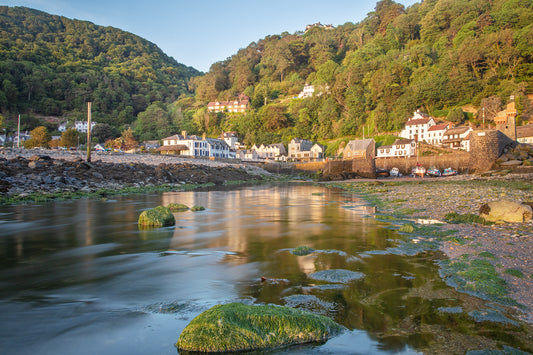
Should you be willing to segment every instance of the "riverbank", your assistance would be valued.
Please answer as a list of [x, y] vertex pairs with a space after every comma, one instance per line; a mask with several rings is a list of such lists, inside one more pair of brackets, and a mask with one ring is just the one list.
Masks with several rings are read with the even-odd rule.
[[388, 180], [340, 183], [341, 187], [359, 193], [377, 207], [377, 217], [388, 220], [409, 236], [412, 245], [429, 245], [442, 251], [450, 259], [441, 265], [441, 276], [451, 285], [461, 291], [477, 295], [482, 298], [509, 306], [515, 310], [522, 321], [533, 324], [533, 232], [533, 221], [486, 225], [478, 223], [447, 223], [451, 213], [461, 216], [477, 215], [482, 204], [503, 198], [507, 198], [523, 202], [533, 201], [533, 178], [527, 175], [494, 179], [471, 176], [461, 176], [454, 179], [406, 179], [402, 181]]
[[123, 190], [160, 188], [165, 186], [168, 188], [209, 184], [221, 185], [236, 182], [257, 182], [272, 175], [257, 167], [239, 163], [228, 163], [209, 160], [147, 154], [101, 153], [94, 153], [89, 164], [81, 153], [56, 150], [1, 149], [0, 154], [0, 197], [4, 202], [31, 201], [34, 197], [42, 200], [81, 195], [99, 193], [105, 194]]

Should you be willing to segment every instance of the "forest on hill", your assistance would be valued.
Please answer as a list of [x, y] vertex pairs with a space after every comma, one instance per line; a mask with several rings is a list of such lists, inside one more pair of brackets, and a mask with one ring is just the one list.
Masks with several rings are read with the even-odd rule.
[[[213, 135], [221, 131], [237, 131], [245, 143], [286, 142], [295, 136], [316, 140], [321, 140], [352, 135], [362, 135], [364, 129], [371, 133], [398, 131], [416, 109], [460, 123], [466, 119], [476, 120], [461, 110], [465, 106], [486, 106], [487, 120], [514, 94], [523, 118], [530, 115], [531, 105], [526, 98], [533, 86], [533, 0], [426, 0], [407, 8], [391, 0], [381, 0], [360, 24], [347, 23], [330, 30], [317, 26], [305, 32], [269, 36], [251, 44], [226, 60], [213, 64], [207, 74], [191, 79], [191, 87], [195, 92], [195, 99], [186, 98], [171, 106], [171, 110], [179, 107], [193, 127]], [[250, 97], [253, 110], [243, 114], [213, 114], [202, 108], [208, 101], [233, 99], [241, 92]], [[306, 83], [314, 85], [322, 95], [307, 99], [294, 99]]]
[[154, 102], [172, 103], [182, 95], [188, 93], [187, 84], [190, 78], [202, 74], [193, 68], [180, 64], [164, 53], [154, 44], [136, 35], [111, 27], [98, 26], [90, 22], [74, 20], [23, 7], [0, 6], [0, 110], [5, 117], [13, 117], [20, 113], [26, 116], [22, 123], [27, 123], [29, 129], [39, 121], [31, 118], [35, 116], [53, 116], [71, 119], [87, 119], [86, 102], [93, 101], [93, 119], [100, 123], [106, 123], [116, 128], [133, 123], [139, 113], [144, 111]]
[[[528, 99], [533, 87], [533, 0], [424, 0], [407, 8], [391, 0], [381, 0], [360, 23], [347, 23], [328, 29], [317, 26], [305, 31], [268, 36], [250, 44], [225, 60], [213, 64], [205, 75], [176, 62], [153, 44], [130, 33], [20, 7], [0, 6], [0, 110], [4, 116], [12, 117], [18, 113], [39, 116], [57, 116], [73, 120], [86, 118], [86, 101], [93, 101], [93, 120], [110, 126], [116, 134], [128, 130], [139, 141], [160, 139], [184, 130], [190, 133], [217, 136], [223, 131], [235, 131], [245, 144], [287, 142], [295, 136], [321, 142], [346, 137], [397, 132], [417, 109], [458, 124], [479, 122], [472, 112], [484, 106], [487, 122], [514, 95], [519, 112], [519, 123], [530, 118], [533, 105]], [[240, 93], [250, 97], [250, 108], [246, 113], [208, 112], [207, 105], [209, 101], [236, 99]], [[303, 99], [296, 98], [306, 83], [315, 86], [315, 96]]]

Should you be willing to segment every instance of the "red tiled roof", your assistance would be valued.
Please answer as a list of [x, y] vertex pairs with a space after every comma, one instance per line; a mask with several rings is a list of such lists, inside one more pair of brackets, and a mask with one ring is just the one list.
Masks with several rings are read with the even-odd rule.
[[430, 120], [432, 118], [422, 118], [424, 119], [418, 119], [410, 120], [404, 125], [408, 126], [415, 125], [427, 124]]
[[436, 125], [435, 125], [431, 127], [430, 127], [428, 131], [435, 131], [444, 130], [450, 125], [448, 124], [438, 124]]

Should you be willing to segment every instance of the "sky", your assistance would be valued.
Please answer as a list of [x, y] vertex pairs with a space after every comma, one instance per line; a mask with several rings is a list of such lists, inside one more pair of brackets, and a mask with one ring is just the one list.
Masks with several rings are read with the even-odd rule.
[[[292, 34], [298, 31], [304, 31], [306, 25], [318, 22], [335, 26], [341, 25], [347, 22], [357, 23], [364, 19], [369, 12], [373, 11], [378, 0], [309, 0], [305, 1], [275, 0], [260, 1], [254, 0], [243, 1], [229, 0], [89, 0], [30, 0], [10, 1], [0, 0], [0, 5], [15, 6], [23, 6], [74, 19], [89, 21], [98, 25], [115, 27], [132, 33], [153, 42], [167, 54], [182, 64], [207, 72], [213, 63], [225, 60], [238, 52], [242, 48], [267, 36], [287, 32]], [[395, 0], [407, 7], [421, 0]]]

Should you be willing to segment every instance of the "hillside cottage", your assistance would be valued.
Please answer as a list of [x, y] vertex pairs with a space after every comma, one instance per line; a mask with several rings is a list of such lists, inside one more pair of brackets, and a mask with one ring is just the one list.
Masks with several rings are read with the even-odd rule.
[[214, 113], [222, 112], [237, 113], [241, 113], [245, 112], [249, 109], [250, 105], [250, 101], [248, 96], [241, 94], [237, 100], [223, 101], [217, 101], [209, 102], [207, 106], [209, 112], [216, 112]]
[[406, 122], [405, 127], [401, 132], [400, 135], [403, 138], [414, 140], [417, 142], [422, 141], [429, 142], [429, 129], [436, 124], [434, 119], [428, 115], [417, 110], [412, 117]]
[[261, 144], [260, 146], [254, 145], [251, 149], [256, 151], [260, 159], [271, 159], [280, 160], [281, 156], [286, 155], [287, 151], [282, 143], [278, 143], [276, 144], [265, 145]]
[[349, 141], [343, 151], [343, 159], [373, 159], [375, 156], [375, 143], [374, 139], [364, 139], [362, 140], [353, 140]]
[[428, 143], [435, 146], [441, 146], [444, 134], [448, 129], [452, 128], [452, 125], [448, 123], [444, 123], [446, 124], [437, 124], [433, 126], [431, 126], [428, 130], [428, 134], [427, 143]]
[[414, 140], [406, 139], [398, 139], [391, 145], [382, 146], [377, 149], [377, 158], [388, 157], [411, 157], [416, 155], [416, 143]]
[[470, 127], [456, 127], [458, 128], [453, 128], [446, 131], [443, 136], [442, 146], [446, 148], [461, 149], [466, 151], [470, 151], [470, 133], [474, 130]]
[[304, 139], [298, 138], [293, 138], [288, 146], [289, 150], [288, 155], [288, 159], [303, 161], [319, 160], [324, 158], [324, 148], [318, 144], [314, 144], [310, 141]]

